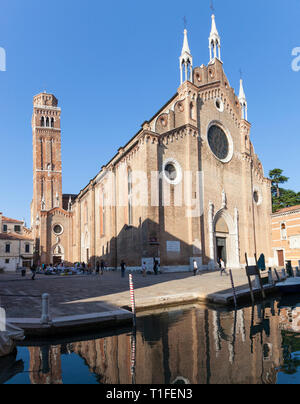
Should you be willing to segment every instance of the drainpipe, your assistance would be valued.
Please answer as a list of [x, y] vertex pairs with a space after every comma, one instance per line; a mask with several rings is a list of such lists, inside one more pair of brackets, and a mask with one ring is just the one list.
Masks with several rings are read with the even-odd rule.
[[255, 219], [254, 206], [253, 191], [254, 187], [253, 176], [253, 169], [254, 165], [253, 164], [253, 159], [252, 152], [251, 150], [251, 155], [252, 159], [251, 164], [251, 193], [252, 209], [253, 227], [254, 243], [255, 253], [257, 256], [257, 250], [256, 233], [256, 228]]
[[113, 167], [114, 181], [113, 185], [114, 187], [114, 193], [115, 217], [115, 268], [117, 271], [118, 265], [118, 253], [117, 234], [117, 200], [116, 181], [116, 175], [115, 166]]
[[96, 268], [96, 219], [95, 221], [96, 215], [96, 195], [95, 182], [93, 185], [94, 201], [94, 268]]

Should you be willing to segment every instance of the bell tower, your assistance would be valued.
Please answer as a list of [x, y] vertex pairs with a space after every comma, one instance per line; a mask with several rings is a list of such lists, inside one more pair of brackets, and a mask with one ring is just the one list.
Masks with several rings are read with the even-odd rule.
[[62, 207], [62, 174], [61, 151], [61, 131], [60, 122], [61, 110], [58, 106], [58, 101], [54, 95], [44, 92], [34, 97], [33, 106], [32, 126], [33, 136], [33, 197], [31, 209], [31, 226], [34, 227], [39, 220], [41, 211], [49, 211], [56, 207]]

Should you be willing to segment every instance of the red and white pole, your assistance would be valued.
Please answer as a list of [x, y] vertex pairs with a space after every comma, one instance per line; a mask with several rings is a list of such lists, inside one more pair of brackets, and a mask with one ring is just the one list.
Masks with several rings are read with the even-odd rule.
[[132, 314], [133, 312], [134, 318], [133, 317], [134, 328], [136, 325], [136, 314], [135, 297], [134, 292], [133, 277], [131, 273], [129, 276], [130, 293], [131, 301]]

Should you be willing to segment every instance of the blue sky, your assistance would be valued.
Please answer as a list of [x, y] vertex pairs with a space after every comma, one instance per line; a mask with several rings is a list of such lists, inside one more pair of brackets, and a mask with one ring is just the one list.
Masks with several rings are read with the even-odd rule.
[[[0, 210], [7, 216], [29, 220], [32, 194], [32, 144], [31, 121], [33, 96], [45, 90], [56, 95], [62, 110], [63, 193], [78, 193], [114, 155], [119, 147], [125, 144], [139, 130], [142, 123], [152, 117], [176, 92], [179, 85], [179, 59], [183, 38], [183, 16], [187, 18], [190, 45], [195, 65], [208, 64], [208, 39], [211, 23], [209, 0], [183, 2], [176, 0], [152, 1], [136, 0], [106, 2], [98, 0], [52, 0], [48, 3], [37, 0], [0, 0], [0, 47], [5, 49], [7, 56], [7, 72], [0, 72]], [[300, 46], [300, 0], [253, 0], [248, 2], [237, 0], [214, 0], [217, 25], [222, 41], [222, 55], [225, 71], [231, 84], [238, 93], [240, 69], [242, 69], [249, 110], [249, 120], [252, 124], [252, 141], [267, 173], [274, 167], [282, 168], [290, 179], [287, 186], [300, 192], [299, 162], [300, 132], [298, 128], [299, 115], [300, 73], [292, 70], [292, 49]]]

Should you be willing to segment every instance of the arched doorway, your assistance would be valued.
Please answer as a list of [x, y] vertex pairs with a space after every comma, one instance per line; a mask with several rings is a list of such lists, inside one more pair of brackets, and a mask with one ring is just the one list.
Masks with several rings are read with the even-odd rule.
[[219, 264], [221, 257], [226, 264], [227, 264], [228, 261], [227, 256], [227, 251], [229, 239], [229, 230], [226, 222], [224, 218], [220, 217], [216, 224], [215, 228], [216, 238], [216, 255], [217, 261]]
[[236, 268], [240, 267], [240, 263], [239, 250], [238, 219], [234, 220], [226, 209], [222, 209], [215, 215], [214, 222], [214, 252], [215, 262], [218, 263], [220, 258], [222, 258], [226, 264], [228, 268]]
[[55, 266], [61, 264], [64, 260], [64, 251], [63, 247], [59, 244], [57, 244], [57, 245], [53, 247], [52, 254], [52, 260], [51, 264], [52, 264]]

